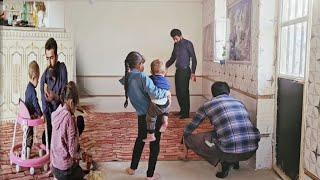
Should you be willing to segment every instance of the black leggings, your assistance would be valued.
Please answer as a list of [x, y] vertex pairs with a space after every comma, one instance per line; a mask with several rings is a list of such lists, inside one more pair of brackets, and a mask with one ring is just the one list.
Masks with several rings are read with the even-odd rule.
[[[134, 170], [135, 170], [139, 167], [138, 166], [145, 143], [143, 141], [147, 136], [147, 132], [146, 115], [141, 115], [143, 116], [138, 116], [138, 136], [136, 139], [133, 151], [131, 164], [130, 168]], [[155, 134], [156, 140], [152, 142], [150, 142], [150, 149], [149, 160], [148, 164], [147, 177], [151, 177], [153, 176], [157, 161], [158, 156], [160, 149], [160, 142], [161, 134], [159, 131], [162, 123], [161, 119], [163, 118], [159, 115], [158, 118], [156, 122], [156, 129]]]

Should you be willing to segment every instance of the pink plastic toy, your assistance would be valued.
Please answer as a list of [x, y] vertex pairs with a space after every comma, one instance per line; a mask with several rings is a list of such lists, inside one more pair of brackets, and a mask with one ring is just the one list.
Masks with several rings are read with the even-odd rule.
[[[26, 146], [27, 132], [28, 127], [34, 127], [39, 126], [45, 124], [44, 119], [31, 119], [31, 117], [27, 108], [24, 102], [20, 99], [19, 104], [19, 113], [17, 118], [15, 122], [14, 130], [12, 147], [10, 153], [10, 161], [11, 165], [16, 163], [16, 171], [18, 172], [20, 171], [20, 167], [26, 167], [30, 168], [30, 174], [34, 175], [34, 168], [37, 168], [44, 167], [44, 170], [47, 171], [50, 158], [49, 155], [49, 151], [48, 146], [46, 147], [45, 145], [38, 143], [34, 143], [33, 147], [37, 149], [39, 153], [39, 157], [28, 159], [27, 158]], [[23, 140], [22, 144], [19, 144], [15, 145], [16, 131], [17, 125], [18, 123], [22, 126], [23, 130]], [[45, 125], [46, 145], [48, 141], [47, 129], [46, 125]], [[21, 156], [17, 155], [19, 150], [20, 148], [21, 150]], [[43, 151], [47, 152], [42, 157], [42, 151]], [[36, 128], [34, 128], [35, 132]]]

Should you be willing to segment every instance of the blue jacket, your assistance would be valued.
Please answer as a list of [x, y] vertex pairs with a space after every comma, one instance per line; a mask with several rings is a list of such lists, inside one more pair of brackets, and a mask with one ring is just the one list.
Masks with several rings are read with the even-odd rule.
[[42, 112], [39, 105], [36, 91], [34, 85], [30, 82], [29, 82], [26, 89], [25, 94], [25, 104], [30, 114], [30, 115], [34, 115], [40, 117], [42, 116]]
[[[138, 116], [142, 115], [146, 115], [150, 101], [150, 97], [157, 99], [164, 98], [167, 94], [167, 90], [164, 90], [156, 87], [151, 79], [143, 73], [135, 69], [134, 69], [129, 73], [128, 84], [128, 96], [130, 100], [131, 103], [135, 109]], [[123, 84], [124, 86], [125, 79], [124, 77], [119, 80], [121, 84]]]

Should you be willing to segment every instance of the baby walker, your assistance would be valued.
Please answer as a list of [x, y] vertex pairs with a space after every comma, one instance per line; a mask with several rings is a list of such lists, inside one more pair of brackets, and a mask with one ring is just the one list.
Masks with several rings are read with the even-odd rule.
[[[39, 143], [37, 143], [37, 137], [36, 139], [34, 136], [36, 144], [35, 142], [33, 146], [34, 147], [39, 151], [39, 157], [38, 157], [27, 159], [27, 146], [26, 142], [27, 138], [27, 131], [28, 127], [34, 127], [34, 132], [36, 132], [35, 129], [36, 126], [45, 125], [45, 133], [46, 145], [48, 141], [47, 127], [45, 123], [44, 119], [38, 118], [40, 119], [31, 119], [30, 113], [29, 112], [24, 102], [20, 99], [19, 102], [19, 111], [18, 116], [15, 122], [12, 147], [10, 153], [10, 161], [11, 165], [16, 163], [16, 172], [20, 172], [20, 167], [25, 167], [30, 168], [30, 174], [33, 175], [34, 173], [34, 168], [37, 168], [44, 167], [44, 170], [47, 171], [50, 158], [49, 157], [49, 151], [48, 147], [43, 144]], [[19, 144], [15, 145], [16, 133], [17, 126], [18, 122], [20, 124], [23, 130], [23, 139], [21, 144]], [[43, 151], [47, 152], [42, 157], [42, 151]], [[21, 147], [21, 154], [19, 158], [19, 150]]]

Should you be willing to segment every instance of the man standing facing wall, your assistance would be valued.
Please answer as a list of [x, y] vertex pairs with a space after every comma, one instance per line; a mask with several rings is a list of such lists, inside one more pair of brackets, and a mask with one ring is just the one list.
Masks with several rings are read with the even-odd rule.
[[[180, 115], [180, 119], [189, 118], [190, 105], [189, 84], [189, 80], [191, 79], [196, 82], [195, 69], [196, 71], [197, 61], [194, 49], [192, 42], [188, 40], [183, 38], [181, 31], [178, 29], [172, 29], [170, 33], [171, 37], [172, 37], [174, 42], [174, 46], [172, 54], [170, 59], [166, 63], [166, 68], [169, 68], [176, 60], [176, 68], [175, 79], [176, 93], [178, 101], [180, 107], [180, 111], [178, 115]], [[190, 70], [190, 58], [192, 62], [192, 66]]]

